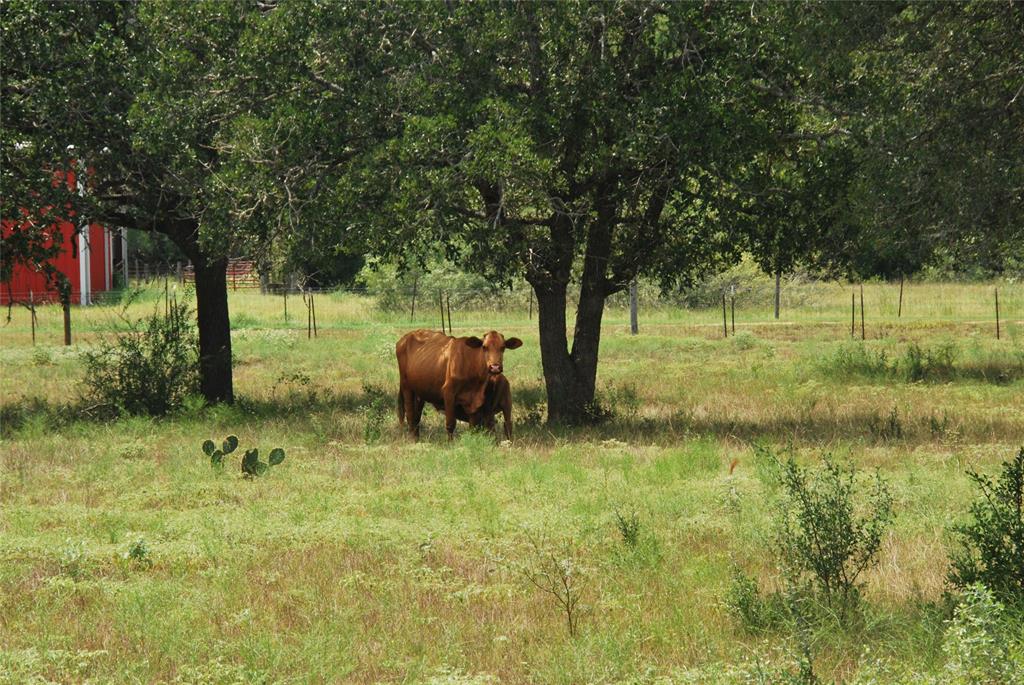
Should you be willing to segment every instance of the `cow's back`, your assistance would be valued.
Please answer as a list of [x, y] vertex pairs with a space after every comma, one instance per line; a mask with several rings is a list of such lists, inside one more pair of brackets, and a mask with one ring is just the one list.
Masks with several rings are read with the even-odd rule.
[[406, 385], [424, 400], [435, 404], [443, 401], [442, 391], [449, 359], [449, 342], [454, 339], [437, 331], [421, 329], [405, 334], [396, 345], [396, 351], [402, 383]]

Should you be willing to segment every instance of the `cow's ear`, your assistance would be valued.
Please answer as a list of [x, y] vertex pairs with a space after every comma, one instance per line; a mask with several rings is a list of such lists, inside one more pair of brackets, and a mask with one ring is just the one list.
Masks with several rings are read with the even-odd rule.
[[516, 349], [522, 346], [522, 340], [516, 337], [512, 337], [505, 340], [505, 349]]
[[481, 339], [474, 336], [472, 336], [465, 339], [466, 345], [472, 348], [479, 348], [483, 345], [483, 341]]

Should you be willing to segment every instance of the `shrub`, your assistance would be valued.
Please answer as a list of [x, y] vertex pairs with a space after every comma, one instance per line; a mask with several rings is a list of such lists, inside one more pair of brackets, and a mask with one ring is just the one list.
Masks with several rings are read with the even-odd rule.
[[842, 619], [848, 607], [854, 606], [859, 598], [858, 577], [876, 563], [882, 537], [892, 518], [892, 496], [887, 486], [878, 475], [859, 516], [854, 494], [856, 475], [853, 467], [843, 467], [827, 456], [821, 469], [814, 473], [797, 465], [791, 455], [786, 461], [781, 463], [779, 472], [783, 493], [777, 525], [776, 543], [783, 569], [790, 581], [797, 585], [804, 577], [809, 577], [830, 608], [838, 609]]
[[180, 406], [188, 395], [198, 391], [198, 336], [187, 305], [174, 302], [165, 316], [155, 313], [147, 319], [132, 323], [128, 332], [111, 342], [101, 342], [98, 349], [85, 352], [87, 395], [98, 405], [130, 414], [164, 415]]
[[364, 417], [364, 439], [367, 445], [378, 442], [383, 436], [386, 427], [395, 410], [395, 396], [379, 386], [364, 383], [363, 387], [364, 395], [364, 400], [359, 409]]
[[1014, 622], [1006, 618], [1003, 605], [996, 600], [990, 590], [980, 583], [967, 587], [945, 634], [943, 649], [947, 657], [945, 682], [960, 685], [1006, 685], [1024, 683], [1024, 661], [1019, 654], [1011, 650], [1011, 641], [1008, 635]]
[[1024, 448], [1021, 448], [1013, 459], [1002, 464], [1002, 471], [997, 481], [970, 470], [966, 474], [981, 490], [982, 497], [971, 503], [970, 511], [974, 521], [953, 527], [960, 541], [960, 549], [953, 553], [949, 580], [956, 587], [963, 588], [981, 582], [1002, 599], [1024, 601], [1024, 493]]

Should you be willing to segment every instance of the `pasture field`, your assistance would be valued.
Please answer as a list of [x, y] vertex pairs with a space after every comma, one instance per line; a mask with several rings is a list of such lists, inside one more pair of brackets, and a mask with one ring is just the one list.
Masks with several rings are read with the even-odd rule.
[[[850, 289], [823, 285], [773, 321], [765, 310], [737, 310], [737, 336], [722, 340], [721, 310], [643, 309], [640, 336], [629, 336], [628, 311], [614, 306], [605, 315], [598, 383], [609, 418], [595, 427], [551, 430], [543, 424], [543, 388], [536, 325], [525, 309], [452, 312], [457, 334], [482, 334], [493, 327], [526, 343], [504, 357], [515, 400], [515, 444], [465, 431], [447, 445], [440, 415], [427, 408], [422, 442], [411, 444], [396, 427], [394, 342], [409, 328], [437, 326], [429, 311], [411, 325], [407, 314], [379, 312], [369, 297], [327, 293], [317, 298], [319, 336], [308, 341], [300, 297], [288, 298], [293, 321], [284, 324], [281, 297], [231, 292], [237, 403], [206, 409], [197, 401], [167, 418], [102, 418], [82, 396], [82, 350], [123, 328], [116, 305], [74, 309], [75, 346], [61, 348], [59, 309], [43, 309], [35, 348], [24, 309], [0, 330], [0, 683], [416, 683], [775, 682], [807, 657], [822, 682], [890, 682], [942, 676], [948, 656], [942, 646], [950, 615], [945, 582], [953, 521], [963, 520], [976, 494], [964, 470], [992, 473], [1024, 443], [1024, 286], [1001, 284], [1002, 340], [995, 341], [990, 285], [914, 284], [899, 320], [892, 285], [866, 285], [868, 341], [849, 340]], [[867, 572], [862, 609], [845, 624], [821, 616], [796, 630], [782, 623], [754, 630], [734, 612], [736, 571], [751, 575], [766, 594], [782, 587], [771, 535], [777, 493], [770, 463], [755, 444], [815, 465], [828, 453], [888, 481], [896, 515], [876, 567]], [[243, 480], [237, 466], [213, 470], [199, 446], [233, 433], [244, 447], [285, 447], [287, 460], [259, 479]], [[565, 610], [529, 580], [553, 569], [567, 569], [580, 597], [577, 634], [570, 637]], [[152, 288], [127, 309], [136, 318], [163, 307], [163, 289]], [[633, 521], [635, 537], [628, 541], [621, 524]]]

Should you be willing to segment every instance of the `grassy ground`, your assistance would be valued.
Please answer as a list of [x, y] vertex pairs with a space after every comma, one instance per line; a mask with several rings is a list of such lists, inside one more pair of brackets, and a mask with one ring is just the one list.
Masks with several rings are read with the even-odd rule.
[[[74, 309], [76, 346], [61, 348], [59, 309], [42, 310], [35, 348], [23, 309], [0, 332], [2, 371], [0, 446], [0, 682], [467, 682], [546, 683], [740, 680], [803, 649], [824, 679], [847, 681], [878, 660], [924, 673], [942, 671], [948, 529], [975, 496], [963, 470], [992, 471], [1024, 441], [1024, 287], [1000, 287], [1003, 340], [995, 341], [990, 286], [915, 285], [905, 293], [904, 316], [896, 319], [893, 286], [867, 286], [867, 342], [849, 340], [849, 288], [818, 286], [784, 308], [782, 323], [751, 309], [737, 311], [737, 336], [721, 339], [721, 311], [644, 310], [640, 337], [629, 336], [627, 312], [615, 307], [606, 314], [598, 386], [613, 419], [590, 429], [552, 430], [543, 425], [543, 388], [535, 325], [525, 310], [453, 312], [457, 334], [498, 329], [527, 343], [504, 358], [516, 400], [517, 440], [511, 447], [474, 433], [446, 445], [440, 415], [427, 413], [423, 442], [411, 445], [370, 400], [397, 387], [393, 343], [402, 332], [434, 321], [378, 312], [371, 299], [329, 294], [317, 299], [319, 337], [307, 340], [300, 298], [289, 298], [291, 325], [284, 323], [281, 298], [232, 292], [236, 406], [187, 409], [165, 420], [92, 418], [81, 390], [81, 350], [122, 327], [115, 306]], [[888, 480], [894, 493], [896, 517], [878, 565], [867, 574], [864, 608], [847, 626], [818, 620], [799, 637], [783, 625], [752, 632], [729, 608], [736, 568], [756, 578], [765, 593], [781, 586], [770, 543], [774, 491], [769, 465], [750, 448], [754, 442], [792, 450], [807, 464], [830, 452]], [[235, 467], [213, 471], [199, 445], [235, 433], [244, 447], [285, 447], [288, 459], [261, 479], [246, 482]], [[581, 595], [577, 636], [568, 635], [566, 611], [528, 579], [567, 562]], [[130, 306], [129, 317], [162, 308], [162, 293], [152, 289]], [[637, 544], [626, 544], [615, 514], [638, 521]]]

